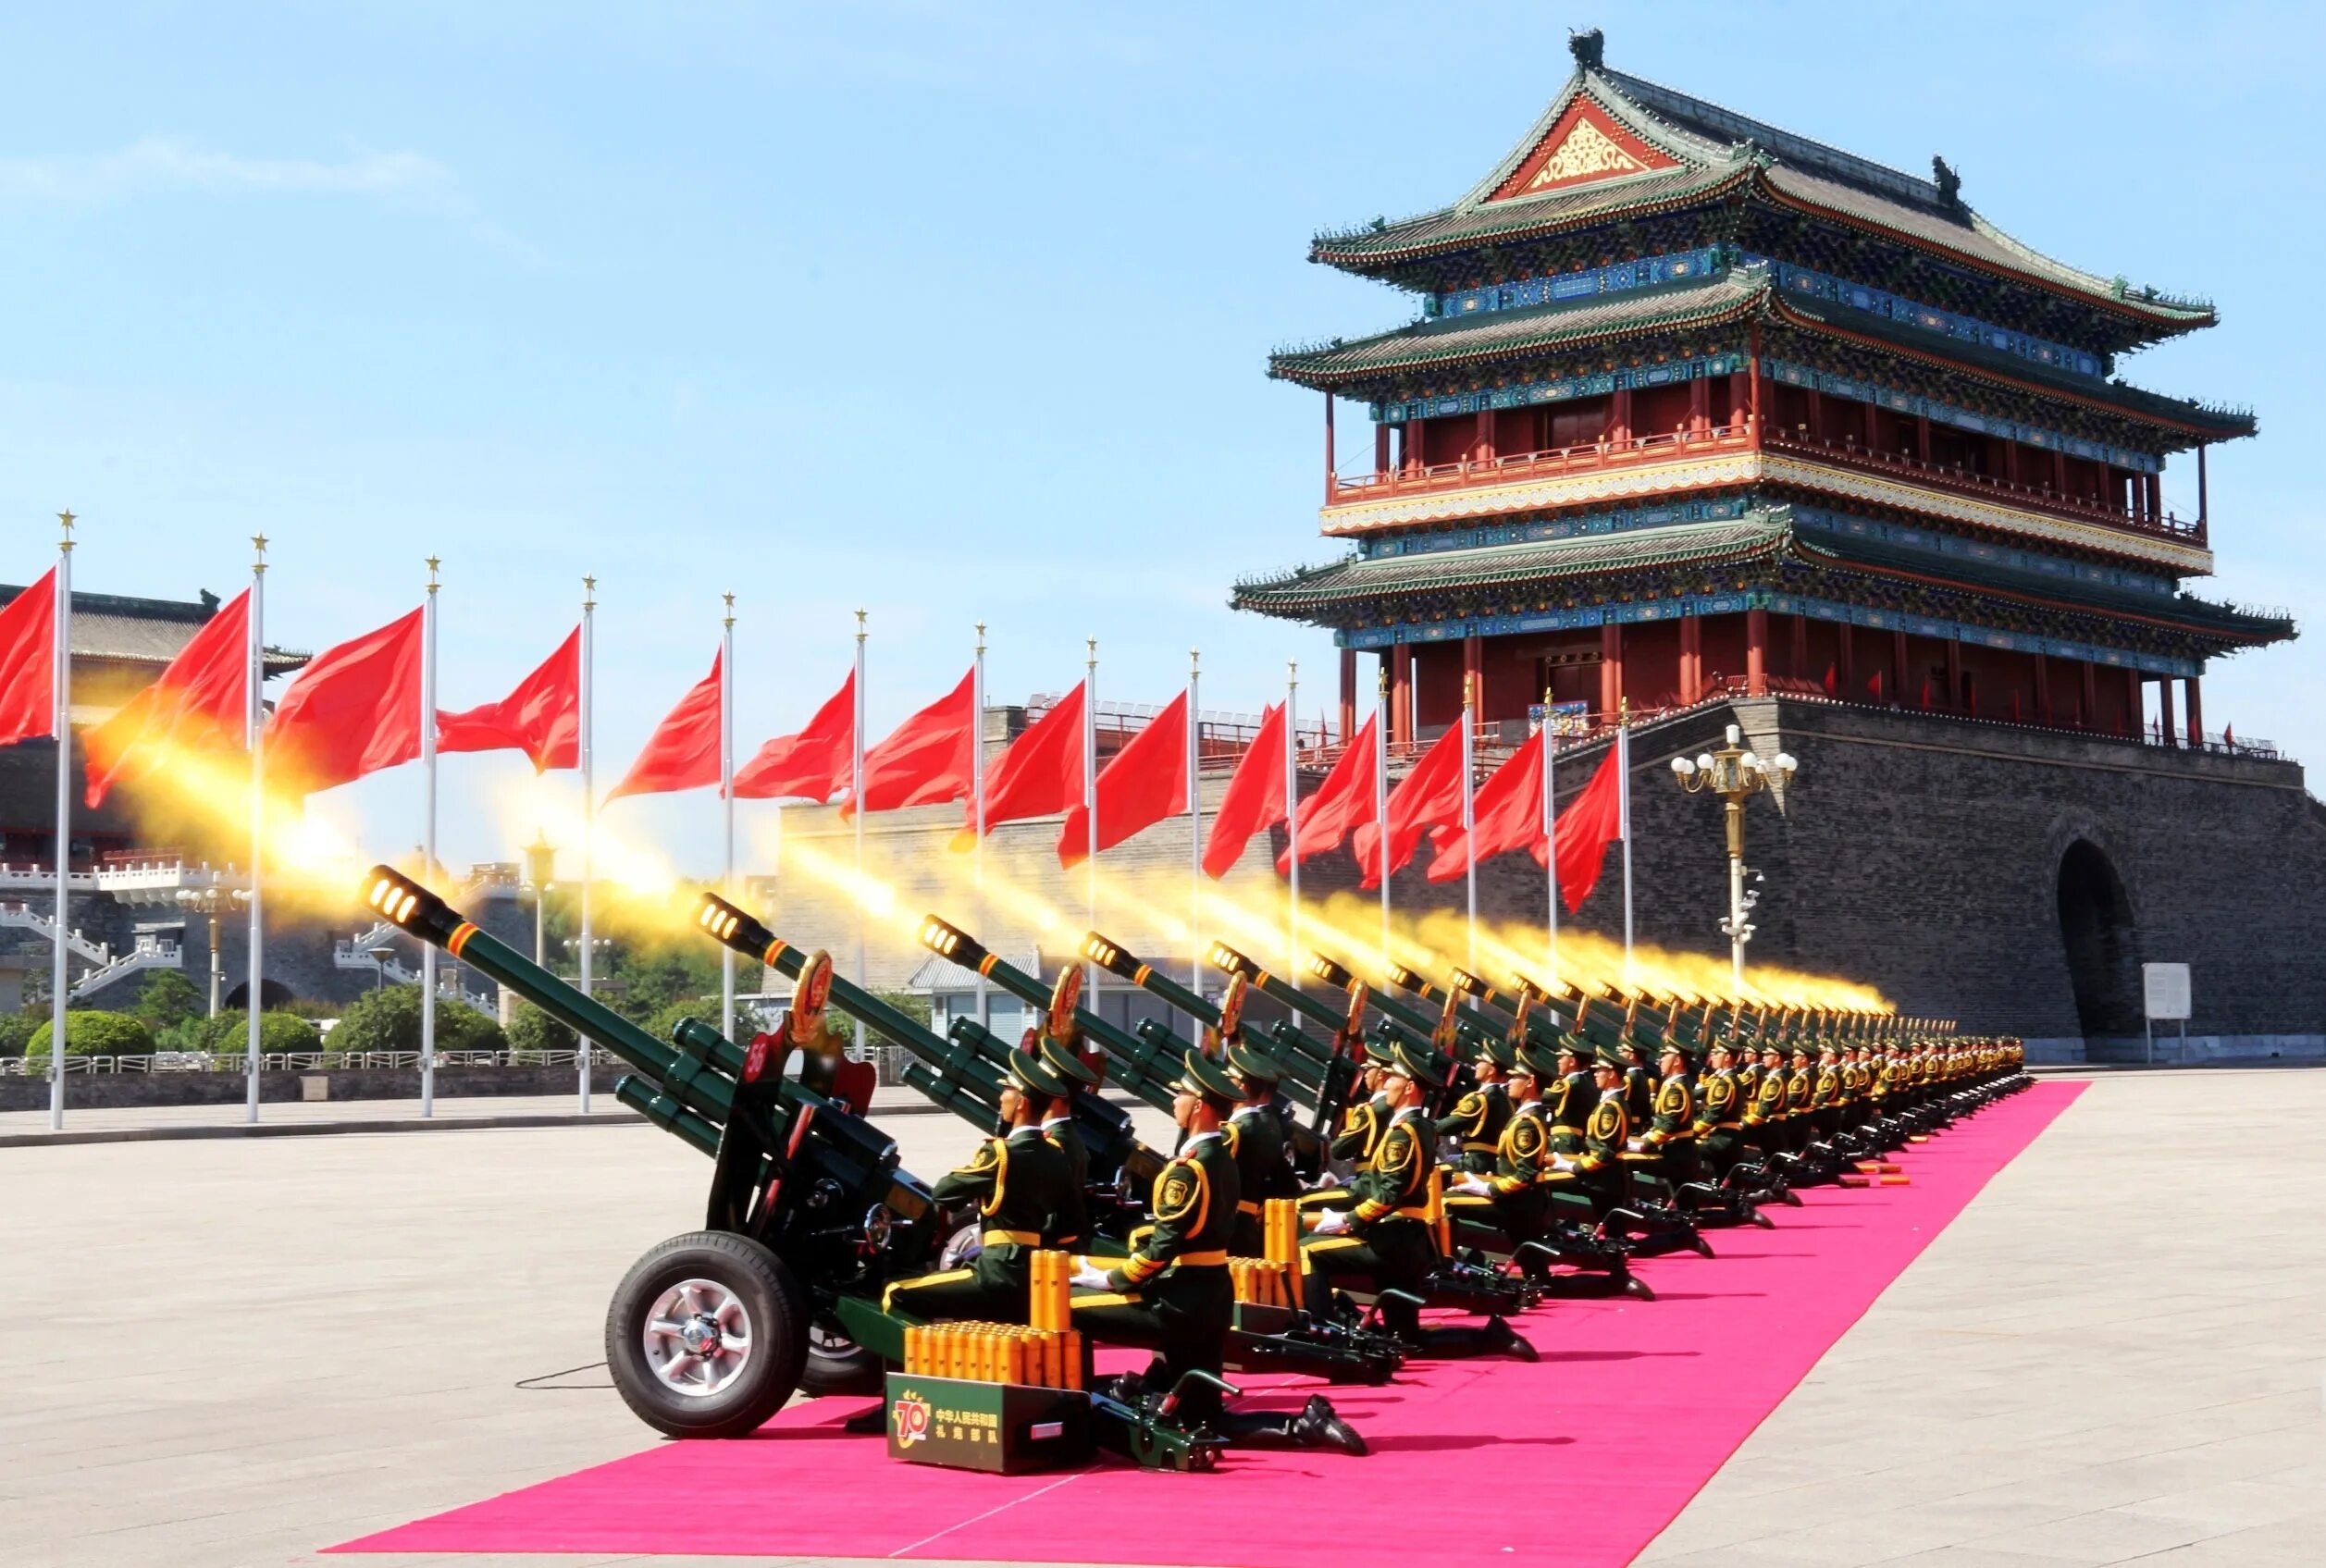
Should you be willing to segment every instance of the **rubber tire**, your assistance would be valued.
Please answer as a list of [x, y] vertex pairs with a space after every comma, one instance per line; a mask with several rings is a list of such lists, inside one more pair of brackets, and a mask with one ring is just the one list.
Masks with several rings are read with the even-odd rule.
[[884, 1392], [887, 1365], [883, 1359], [825, 1327], [831, 1350], [819, 1345], [813, 1334], [810, 1335], [800, 1385], [801, 1391], [813, 1398], [831, 1395], [861, 1396]]
[[[701, 1231], [676, 1236], [657, 1244], [633, 1265], [613, 1293], [605, 1323], [605, 1345], [610, 1371], [623, 1400], [640, 1419], [669, 1437], [683, 1438], [748, 1438], [785, 1405], [800, 1384], [808, 1348], [808, 1316], [803, 1291], [786, 1264], [762, 1244], [731, 1232]], [[708, 1278], [741, 1297], [758, 1340], [742, 1377], [714, 1397], [699, 1398], [678, 1394], [663, 1384], [646, 1361], [641, 1338], [644, 1319], [663, 1290], [686, 1278]]]

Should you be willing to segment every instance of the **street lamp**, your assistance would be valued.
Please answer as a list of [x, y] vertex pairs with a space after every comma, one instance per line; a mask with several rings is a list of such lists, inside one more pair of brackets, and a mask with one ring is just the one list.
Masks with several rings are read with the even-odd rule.
[[209, 962], [208, 1017], [216, 1018], [221, 1010], [223, 967], [219, 940], [221, 912], [243, 896], [214, 886], [199, 890], [181, 888], [174, 894], [178, 904], [190, 912], [204, 916], [207, 922]]
[[547, 841], [544, 830], [537, 828], [536, 840], [524, 848], [528, 885], [534, 898], [536, 908], [534, 962], [545, 968], [545, 913], [547, 895], [552, 889], [556, 849]]
[[376, 969], [376, 993], [384, 989], [384, 975], [386, 963], [396, 955], [396, 948], [389, 944], [369, 948], [367, 952], [374, 961]]
[[1731, 938], [1733, 979], [1740, 994], [1743, 988], [1745, 946], [1756, 929], [1747, 920], [1748, 911], [1757, 903], [1759, 893], [1746, 891], [1743, 855], [1743, 805], [1749, 795], [1788, 783], [1799, 766], [1792, 756], [1780, 752], [1772, 761], [1742, 747], [1740, 727], [1732, 724], [1726, 729], [1725, 745], [1717, 751], [1673, 758], [1672, 768], [1682, 788], [1690, 793], [1713, 792], [1724, 801], [1728, 863], [1729, 913], [1719, 928]]

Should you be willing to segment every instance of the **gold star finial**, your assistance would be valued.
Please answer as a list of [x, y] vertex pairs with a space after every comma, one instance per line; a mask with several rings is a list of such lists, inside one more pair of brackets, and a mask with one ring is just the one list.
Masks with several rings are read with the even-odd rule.
[[596, 580], [594, 575], [586, 575], [583, 579], [585, 589], [585, 599], [583, 607], [585, 611], [593, 610], [595, 605], [594, 596]]
[[266, 536], [262, 533], [254, 535], [252, 538], [254, 552], [254, 574], [262, 574], [266, 568], [265, 558], [268, 541]]
[[735, 623], [734, 609], [736, 595], [730, 591], [722, 595], [724, 610], [723, 624], [730, 629]]
[[75, 515], [70, 510], [64, 510], [57, 514], [62, 531], [60, 549], [68, 554], [73, 548], [72, 530], [77, 520]]

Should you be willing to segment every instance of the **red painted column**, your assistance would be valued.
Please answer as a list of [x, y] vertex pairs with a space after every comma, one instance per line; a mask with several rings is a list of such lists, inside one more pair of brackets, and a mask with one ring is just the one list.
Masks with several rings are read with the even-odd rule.
[[2198, 677], [2188, 677], [2184, 680], [2186, 727], [2190, 747], [2194, 749], [2204, 749], [2204, 737], [2201, 706], [2200, 682]]
[[1611, 401], [1611, 423], [1607, 438], [1611, 446], [1620, 447], [1629, 444], [1633, 435], [1632, 415], [1632, 395], [1629, 388], [1618, 388], [1614, 391]]
[[1407, 475], [1418, 472], [1422, 464], [1424, 444], [1423, 432], [1423, 421], [1419, 419], [1408, 419], [1403, 425], [1403, 468]]
[[1916, 456], [1919, 461], [1926, 464], [1932, 461], [1931, 432], [1931, 423], [1927, 415], [1917, 416]]
[[1478, 703], [1478, 715], [1482, 718], [1485, 712], [1485, 693], [1483, 684], [1482, 636], [1476, 634], [1465, 636], [1463, 647], [1465, 683], [1464, 691]]
[[1763, 443], [1764, 379], [1760, 352], [1760, 332], [1757, 321], [1751, 330], [1751, 351], [1748, 362], [1749, 394], [1748, 408], [1753, 443], [1756, 447]]
[[1962, 683], [1960, 638], [1950, 636], [1946, 641], [1946, 673], [1947, 690], [1944, 706], [1949, 710], [1960, 710], [1962, 707]]
[[1613, 715], [1617, 710], [1624, 695], [1623, 685], [1622, 630], [1620, 625], [1611, 622], [1602, 625], [1601, 642], [1602, 654], [1600, 708], [1602, 715]]
[[1481, 408], [1478, 414], [1473, 452], [1474, 459], [1482, 462], [1491, 461], [1494, 456], [1494, 416], [1491, 409]]
[[2080, 673], [2080, 706], [2078, 715], [2079, 726], [2086, 728], [2097, 728], [2097, 667], [2092, 661], [2079, 661]]
[[1355, 735], [1356, 724], [1356, 710], [1357, 650], [1344, 646], [1340, 651], [1340, 735], [1344, 742]]
[[1767, 672], [1768, 615], [1764, 609], [1756, 607], [1747, 610], [1747, 657], [1746, 673], [1748, 696], [1766, 696], [1768, 691]]
[[1324, 473], [1326, 500], [1330, 504], [1337, 485], [1337, 463], [1335, 431], [1335, 399], [1329, 390], [1325, 395], [1325, 437]]
[[2149, 473], [2145, 475], [2145, 488], [2147, 513], [2151, 522], [2160, 522], [2165, 514], [2161, 493], [2161, 473]]
[[1680, 621], [1679, 699], [1683, 706], [1694, 703], [1701, 695], [1702, 679], [1701, 652], [1702, 618], [1699, 614], [1688, 613]]
[[1869, 401], [1862, 405], [1864, 426], [1862, 436], [1868, 451], [1880, 451], [1879, 417], [1880, 411], [1878, 402]]
[[1701, 439], [1710, 429], [1709, 401], [1710, 384], [1708, 378], [1699, 377], [1691, 381], [1688, 432], [1690, 440]]
[[1394, 745], [1409, 745], [1413, 737], [1414, 719], [1414, 650], [1411, 644], [1400, 640], [1392, 645], [1391, 734], [1390, 742]]
[[2052, 726], [2054, 720], [2051, 694], [2049, 684], [2047, 656], [2038, 651], [2034, 656], [2034, 676], [2036, 692], [2035, 715], [2038, 722], [2047, 727]]
[[1796, 680], [1811, 680], [1815, 678], [1809, 669], [1808, 636], [1809, 621], [1806, 615], [1797, 613], [1791, 617], [1789, 660], [1789, 673]]
[[2176, 724], [2172, 687], [2174, 683], [2168, 677], [2160, 677], [2156, 682], [2159, 697], [2159, 720], [2161, 735], [2164, 745], [2176, 747], [2182, 743]]
[[1392, 469], [1392, 426], [1386, 422], [1377, 422], [1374, 427], [1374, 454], [1375, 473], [1377, 476], [1386, 476]]
[[2196, 450], [2198, 500], [2198, 525], [2201, 536], [2208, 528], [2209, 517], [2208, 492], [2207, 471], [2207, 450], [2205, 444], [2199, 444]]
[[1745, 426], [1752, 404], [1753, 393], [1750, 373], [1746, 370], [1730, 373], [1727, 426], [1732, 432]]
[[1854, 666], [1854, 624], [1845, 622], [1837, 626], [1837, 696], [1847, 700], [1858, 700]]
[[1806, 399], [1807, 410], [1807, 438], [1813, 443], [1821, 441], [1825, 435], [1823, 399], [1819, 390], [1813, 387], [1807, 389]]
[[2145, 737], [2147, 731], [2144, 694], [2145, 685], [2136, 671], [2127, 669], [2122, 672], [2125, 685], [2127, 707], [2126, 726], [2130, 734], [2135, 738]]
[[1917, 699], [1919, 694], [1909, 687], [1909, 647], [1907, 634], [1901, 629], [1893, 632], [1892, 660], [1893, 665], [1893, 685], [1892, 702], [1894, 706], [1904, 707]]

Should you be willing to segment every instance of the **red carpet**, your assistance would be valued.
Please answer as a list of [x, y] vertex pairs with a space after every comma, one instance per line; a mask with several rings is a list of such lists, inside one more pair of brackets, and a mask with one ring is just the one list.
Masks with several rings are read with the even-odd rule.
[[[351, 1542], [341, 1551], [731, 1554], [1217, 1565], [1220, 1568], [1342, 1568], [1373, 1562], [1463, 1568], [1550, 1556], [1565, 1564], [1624, 1564], [1639, 1551], [1923, 1248], [2081, 1092], [2082, 1084], [2043, 1082], [1901, 1156], [1910, 1187], [1804, 1193], [1805, 1207], [1775, 1209], [1777, 1228], [1714, 1231], [1715, 1260], [1683, 1255], [1642, 1264], [1659, 1301], [1549, 1303], [1523, 1321], [1543, 1361], [1412, 1364], [1395, 1385], [1331, 1394], [1376, 1449], [1365, 1461], [1298, 1452], [1230, 1454], [1212, 1475], [1160, 1475], [1110, 1463], [1076, 1473], [1009, 1478], [888, 1463], [878, 1438], [842, 1437], [835, 1425], [863, 1400], [795, 1406], [748, 1442], [662, 1444], [632, 1457]], [[1562, 1496], [1588, 1507], [1523, 1506], [1513, 1500]], [[1288, 1407], [1313, 1386], [1249, 1401]]]

